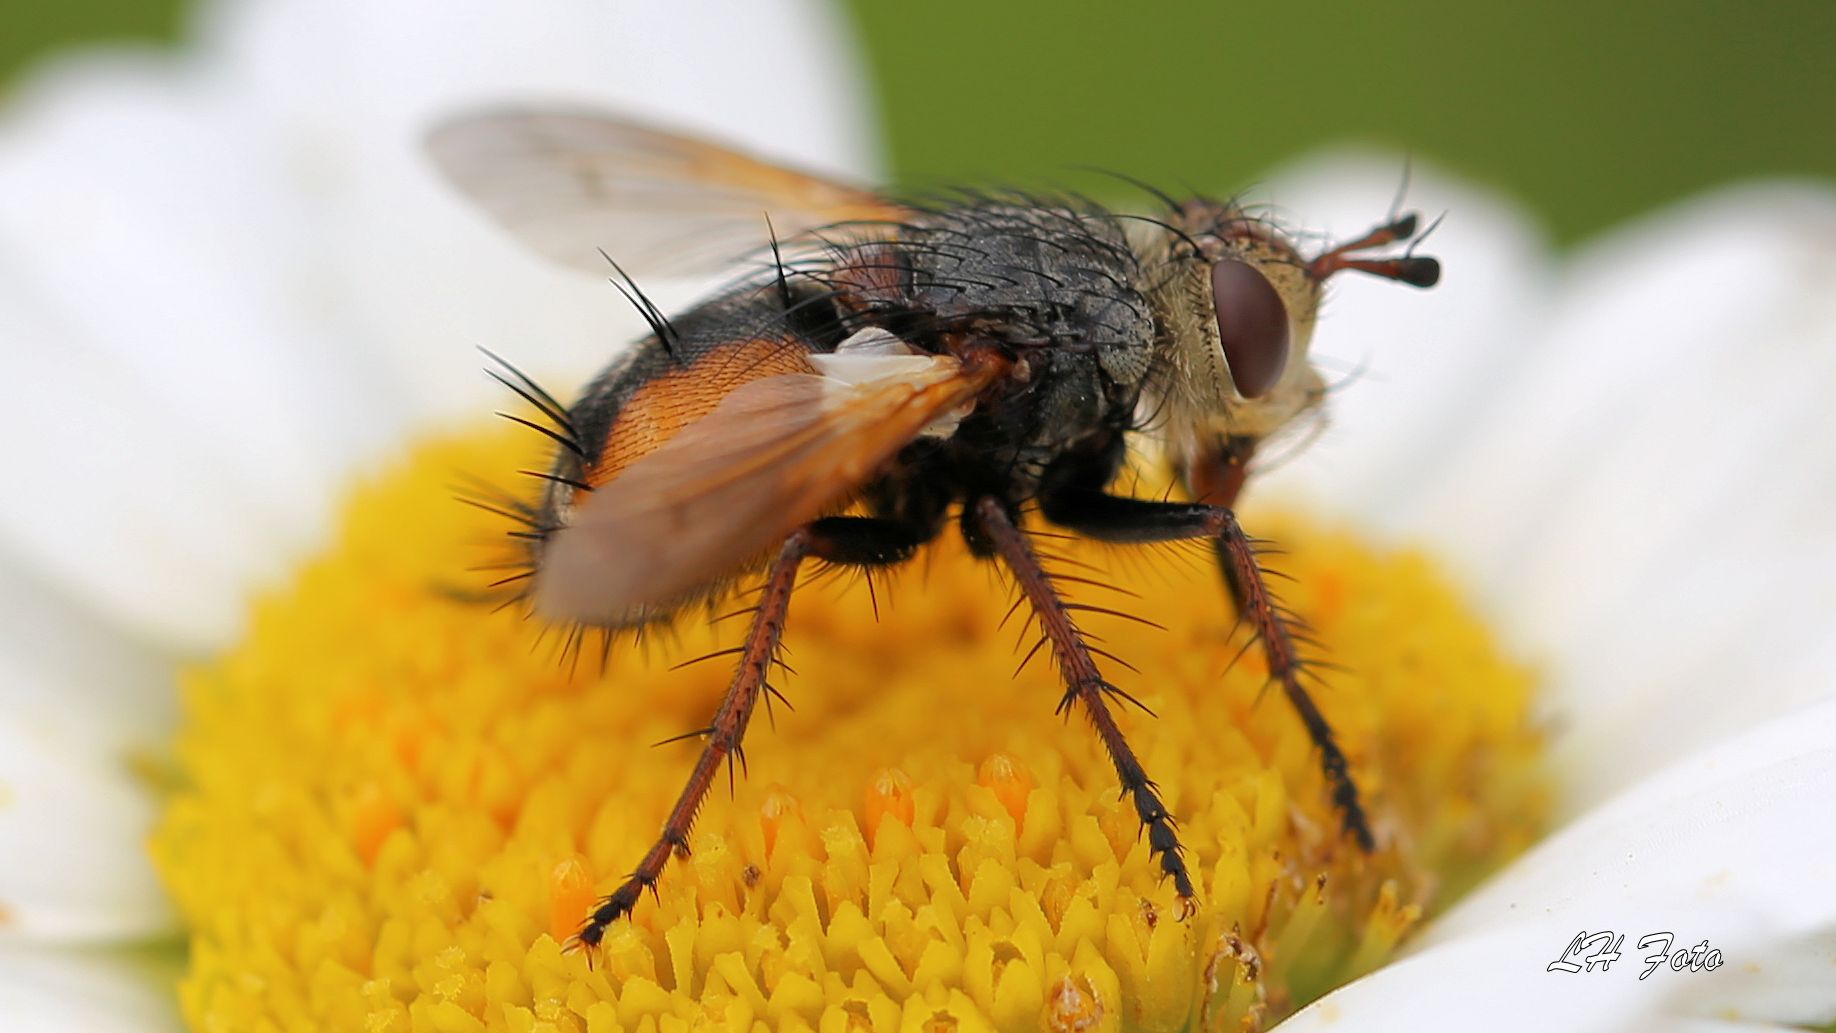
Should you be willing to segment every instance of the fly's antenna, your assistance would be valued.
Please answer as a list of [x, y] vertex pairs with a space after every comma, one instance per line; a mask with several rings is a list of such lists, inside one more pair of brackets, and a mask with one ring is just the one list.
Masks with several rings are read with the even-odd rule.
[[609, 282], [637, 309], [672, 360], [677, 357], [676, 346], [679, 340], [676, 330], [661, 310], [642, 290], [631, 276], [602, 248], [599, 253], [618, 275]]
[[1418, 215], [1408, 213], [1372, 230], [1355, 240], [1341, 244], [1303, 264], [1302, 268], [1316, 281], [1324, 281], [1338, 271], [1350, 269], [1422, 288], [1434, 287], [1440, 276], [1440, 264], [1435, 258], [1413, 255], [1413, 244], [1404, 256], [1385, 259], [1358, 258], [1357, 253], [1403, 241], [1419, 242], [1417, 235]]

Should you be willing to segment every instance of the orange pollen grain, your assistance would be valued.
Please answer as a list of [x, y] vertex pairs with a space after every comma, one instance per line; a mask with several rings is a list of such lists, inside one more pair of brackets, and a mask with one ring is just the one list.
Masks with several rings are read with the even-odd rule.
[[404, 818], [400, 811], [377, 784], [371, 782], [365, 784], [356, 791], [350, 802], [347, 819], [349, 835], [356, 851], [366, 867], [373, 866], [382, 845], [391, 833], [403, 825]]
[[870, 781], [864, 796], [864, 819], [870, 844], [884, 818], [891, 816], [909, 827], [912, 823], [915, 813], [911, 778], [896, 767], [878, 771]]
[[581, 857], [574, 856], [560, 862], [551, 871], [549, 883], [550, 917], [549, 931], [556, 941], [566, 943], [575, 933], [596, 901], [591, 875]]
[[978, 766], [977, 777], [978, 784], [992, 791], [1001, 804], [1014, 819], [1017, 831], [1024, 830], [1024, 820], [1028, 799], [1036, 784], [1031, 774], [1011, 757], [1003, 753], [997, 753], [988, 757]]
[[1060, 978], [1050, 997], [1047, 1016], [1049, 1028], [1057, 1033], [1069, 1033], [1097, 1028], [1102, 1021], [1104, 1012], [1101, 1002], [1087, 980], [1067, 976]]
[[800, 808], [796, 798], [781, 789], [775, 788], [767, 793], [759, 808], [761, 826], [766, 856], [770, 857], [775, 849], [779, 835], [786, 821], [796, 816]]

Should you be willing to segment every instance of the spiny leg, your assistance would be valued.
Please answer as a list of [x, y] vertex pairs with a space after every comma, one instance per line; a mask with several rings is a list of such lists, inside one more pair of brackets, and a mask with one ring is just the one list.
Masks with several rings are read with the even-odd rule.
[[806, 527], [787, 539], [770, 567], [746, 638], [740, 650], [740, 663], [717, 711], [706, 729], [704, 747], [659, 836], [627, 879], [593, 911], [575, 938], [588, 950], [598, 945], [611, 924], [632, 911], [644, 890], [653, 892], [672, 853], [688, 854], [690, 829], [721, 764], [740, 752], [742, 738], [765, 684], [767, 672], [776, 656], [791, 595], [800, 565], [810, 553], [812, 534]]
[[1351, 775], [1348, 761], [1324, 715], [1300, 680], [1303, 667], [1288, 620], [1269, 588], [1253, 542], [1229, 510], [1215, 510], [1220, 559], [1230, 572], [1228, 580], [1239, 594], [1240, 613], [1249, 620], [1263, 646], [1271, 678], [1277, 679], [1320, 754], [1320, 763], [1343, 827], [1363, 851], [1373, 851], [1375, 844], [1355, 780]]
[[1101, 540], [1124, 543], [1144, 543], [1208, 538], [1213, 544], [1243, 619], [1250, 623], [1266, 655], [1271, 679], [1279, 683], [1320, 753], [1320, 764], [1345, 831], [1367, 852], [1375, 847], [1372, 833], [1349, 764], [1328, 723], [1301, 679], [1306, 666], [1297, 649], [1292, 617], [1287, 615], [1270, 589], [1256, 552], [1256, 543], [1244, 531], [1229, 508], [1198, 503], [1174, 503], [1122, 498], [1083, 488], [1067, 488], [1041, 498], [1042, 509], [1050, 521]]
[[[1266, 648], [1284, 655], [1279, 661], [1272, 651], [1269, 662], [1272, 677], [1278, 669], [1289, 673], [1282, 677], [1283, 687], [1321, 751], [1323, 765], [1346, 828], [1365, 850], [1371, 849], [1372, 841], [1353, 780], [1328, 724], [1304, 689], [1295, 683], [1299, 660], [1294, 649], [1294, 641], [1262, 576], [1252, 544], [1238, 527], [1235, 535], [1212, 536], [1211, 542], [1226, 587], [1240, 617], [1251, 622]], [[1258, 443], [1256, 437], [1221, 437], [1200, 448], [1180, 473], [1195, 501], [1233, 513]], [[1267, 628], [1274, 623], [1281, 633], [1271, 637]], [[1386, 227], [1373, 232], [1380, 235], [1390, 230]]]
[[811, 558], [842, 566], [869, 568], [893, 565], [908, 559], [933, 532], [896, 521], [868, 517], [844, 516], [818, 519], [786, 540], [765, 578], [745, 642], [732, 652], [742, 657], [733, 680], [709, 726], [698, 733], [705, 738], [704, 749], [661, 834], [626, 881], [597, 907], [576, 937], [583, 947], [596, 947], [611, 923], [630, 913], [646, 888], [655, 894], [655, 885], [672, 853], [688, 854], [690, 828], [723, 760], [743, 755], [740, 744], [761, 692], [773, 691], [766, 683], [766, 673], [776, 659], [786, 612], [801, 563]]
[[1195, 893], [1172, 819], [1112, 715], [1106, 697], [1120, 691], [1103, 678], [1067, 604], [1040, 563], [1025, 534], [1016, 526], [998, 499], [982, 498], [975, 505], [975, 515], [982, 531], [1012, 573], [1021, 592], [1037, 614], [1068, 687], [1058, 709], [1062, 712], [1075, 702], [1081, 704], [1114, 764], [1125, 795], [1132, 798], [1139, 820], [1147, 830], [1151, 851], [1159, 857], [1163, 874], [1172, 878], [1187, 915], [1195, 909]]

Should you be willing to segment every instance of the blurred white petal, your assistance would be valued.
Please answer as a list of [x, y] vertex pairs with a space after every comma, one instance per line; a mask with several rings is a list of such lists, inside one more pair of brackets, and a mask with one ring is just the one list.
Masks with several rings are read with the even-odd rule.
[[140, 642], [69, 594], [69, 586], [51, 582], [13, 565], [0, 562], [0, 710], [16, 718], [55, 723], [93, 748], [127, 752], [164, 743], [171, 734], [178, 705], [172, 682], [173, 656]]
[[0, 916], [0, 943], [108, 940], [137, 937], [171, 929], [174, 920], [144, 852], [155, 805], [148, 788], [130, 769], [131, 756], [163, 744], [170, 732], [177, 703], [171, 686], [171, 658], [139, 645], [51, 585], [0, 564]]
[[170, 964], [113, 953], [24, 949], [0, 944], [0, 1011], [7, 1033], [157, 1033], [182, 1029], [170, 986], [173, 980]]
[[352, 354], [307, 334], [292, 270], [299, 252], [297, 216], [265, 189], [260, 149], [237, 136], [207, 72], [172, 61], [119, 52], [68, 61], [37, 78], [0, 130], [0, 329], [13, 348], [0, 428], [10, 442], [2, 473], [11, 484], [34, 486], [40, 505], [9, 504], [0, 514], [9, 552], [74, 584], [105, 611], [178, 643], [216, 642], [236, 629], [240, 597], [250, 583], [278, 571], [322, 527], [330, 496], [362, 446], [380, 444], [397, 425], [361, 419], [381, 407], [353, 404]]
[[7, 918], [0, 926], [0, 942], [99, 942], [143, 937], [170, 929], [174, 919], [146, 855], [145, 841], [153, 823], [154, 801], [148, 787], [131, 770], [127, 756], [99, 747], [87, 729], [31, 711], [0, 713], [0, 904]]
[[274, 572], [286, 556], [225, 455], [240, 438], [219, 428], [213, 442], [205, 413], [184, 414], [149, 393], [145, 380], [110, 355], [74, 342], [57, 316], [30, 306], [17, 289], [0, 286], [0, 335], [21, 345], [9, 353], [7, 377], [0, 377], [0, 431], [9, 443], [0, 453], [0, 476], [11, 486], [7, 503], [0, 507], [0, 556], [33, 570], [134, 631], [184, 644], [219, 641], [240, 627], [243, 597], [256, 577]]
[[58, 321], [66, 336], [46, 350], [80, 349], [107, 358], [187, 429], [198, 433], [206, 450], [197, 456], [257, 488], [270, 520], [282, 522], [323, 494], [323, 477], [344, 473], [345, 456], [332, 446], [382, 435], [324, 421], [324, 406], [349, 385], [346, 348], [324, 348], [306, 330], [297, 278], [303, 221], [275, 192], [267, 156], [257, 138], [243, 138], [218, 73], [200, 64], [123, 51], [68, 60], [40, 75], [10, 112], [0, 150], [0, 252], [11, 267], [6, 283]]
[[1551, 664], [1558, 728], [1573, 734], [1559, 749], [1558, 764], [1573, 781], [1577, 806], [1598, 799], [1665, 760], [1836, 689], [1824, 641], [1836, 615], [1836, 590], [1824, 576], [1836, 559], [1836, 454], [1836, 409], [1827, 405], [1827, 385], [1836, 381], [1836, 198], [1806, 189], [1748, 187], [1713, 196], [1612, 236], [1587, 250], [1571, 267], [1561, 300], [1526, 347], [1532, 356], [1463, 440], [1464, 450], [1426, 477], [1417, 526], [1461, 565], [1504, 624]]

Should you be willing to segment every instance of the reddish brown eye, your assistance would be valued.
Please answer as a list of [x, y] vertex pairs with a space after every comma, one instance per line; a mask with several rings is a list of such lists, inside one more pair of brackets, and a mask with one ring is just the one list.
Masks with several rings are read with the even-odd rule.
[[1290, 324], [1285, 305], [1275, 288], [1265, 276], [1247, 263], [1227, 258], [1216, 263], [1211, 274], [1214, 304], [1223, 352], [1237, 390], [1244, 398], [1258, 398], [1274, 386], [1285, 370], [1290, 348]]

